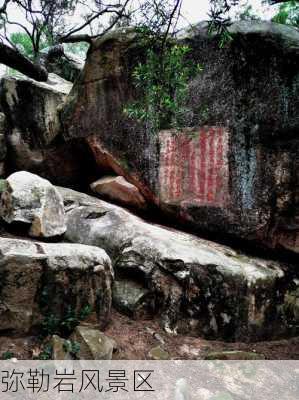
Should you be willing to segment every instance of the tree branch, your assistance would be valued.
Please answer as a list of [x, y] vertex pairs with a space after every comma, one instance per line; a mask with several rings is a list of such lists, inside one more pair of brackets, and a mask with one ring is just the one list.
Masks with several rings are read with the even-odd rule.
[[177, 12], [178, 11], [180, 12], [182, 0], [176, 0], [175, 6], [174, 7], [170, 15], [166, 31], [163, 38], [161, 49], [161, 53], [163, 54], [165, 46], [170, 30], [171, 26]]
[[[282, 3], [285, 3], [289, 1], [290, 0], [269, 0], [267, 1], [271, 4], [269, 5], [274, 5]], [[298, 3], [298, 0], [294, 0], [297, 1]]]
[[12, 0], [5, 0], [2, 6], [1, 8], [0, 6], [0, 16], [1, 14], [6, 12], [6, 10], [8, 3]]
[[116, 11], [115, 9], [105, 8], [105, 9], [98, 12], [89, 18], [81, 25], [76, 28], [72, 29], [70, 32], [63, 36], [64, 40], [65, 39], [74, 34], [80, 31], [89, 25], [95, 20], [101, 16], [107, 13], [115, 13]]
[[0, 63], [4, 64], [11, 68], [15, 69], [27, 76], [35, 80], [40, 81], [47, 81], [48, 77], [48, 73], [45, 68], [39, 65], [33, 63], [17, 51], [2, 43], [0, 43]]
[[[75, 28], [65, 35], [60, 37], [59, 40], [60, 43], [69, 43], [84, 42], [91, 43], [93, 39], [97, 37], [102, 36], [112, 29], [122, 17], [127, 6], [131, 0], [126, 0], [121, 10], [118, 10], [119, 6], [113, 6], [108, 6], [104, 9], [98, 12], [89, 18], [79, 27]], [[107, 28], [103, 30], [100, 34], [95, 35], [81, 34], [75, 34], [83, 29], [96, 19], [105, 14], [109, 14], [110, 13], [116, 14], [117, 16]]]
[[90, 43], [92, 42], [92, 38], [90, 35], [86, 34], [80, 34], [76, 35], [73, 35], [59, 38], [59, 42], [62, 43], [72, 43], [85, 42]]

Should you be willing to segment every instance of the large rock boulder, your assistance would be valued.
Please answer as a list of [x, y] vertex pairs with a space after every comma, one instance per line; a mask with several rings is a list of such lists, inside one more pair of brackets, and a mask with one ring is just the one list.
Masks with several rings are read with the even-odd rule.
[[29, 143], [44, 145], [49, 145], [55, 138], [59, 132], [60, 121], [57, 108], [63, 103], [73, 84], [51, 73], [47, 82], [40, 82], [34, 81], [22, 75], [4, 77], [1, 81], [1, 100], [5, 114], [7, 114], [8, 122], [12, 124], [14, 129], [22, 133], [24, 139]]
[[72, 83], [65, 80], [54, 74], [49, 74], [48, 82], [37, 82], [22, 75], [2, 77], [0, 85], [0, 98], [7, 121], [6, 139], [8, 146], [7, 161], [9, 172], [21, 170], [26, 170], [44, 177], [60, 185], [79, 187], [81, 182], [85, 180], [87, 175], [89, 152], [86, 146], [79, 141], [66, 143], [59, 134], [60, 130], [59, 109], [72, 87]]
[[193, 62], [203, 65], [203, 71], [190, 81], [186, 120], [187, 127], [178, 131], [166, 130], [155, 136], [145, 127], [129, 119], [124, 113], [124, 108], [137, 98], [132, 82], [132, 71], [141, 53], [135, 33], [130, 30], [112, 33], [93, 42], [81, 77], [72, 90], [62, 113], [65, 139], [85, 137], [99, 166], [111, 169], [139, 188], [147, 200], [156, 204], [166, 213], [175, 217], [176, 221], [190, 226], [196, 233], [204, 230], [220, 237], [224, 235], [273, 247], [283, 247], [298, 253], [298, 197], [299, 178], [298, 173], [299, 147], [298, 132], [299, 80], [298, 68], [299, 62], [299, 32], [294, 28], [272, 23], [246, 22], [231, 26], [233, 38], [224, 48], [220, 48], [218, 38], [208, 35], [206, 27], [199, 26], [181, 35], [179, 40], [191, 46], [190, 56]]
[[113, 273], [110, 260], [106, 253], [101, 249], [89, 246], [60, 243], [50, 244], [14, 239], [0, 238], [0, 273], [1, 277], [0, 298], [0, 331], [11, 331], [21, 334], [27, 333], [34, 327], [41, 325], [47, 330], [62, 330], [76, 318], [79, 324], [81, 316], [88, 306], [89, 311], [96, 313], [100, 325], [104, 327], [109, 320], [111, 301], [111, 284], [113, 277]]
[[48, 238], [62, 235], [66, 230], [63, 200], [60, 194], [54, 186], [48, 181], [44, 179], [25, 171], [21, 171], [13, 174], [8, 178], [6, 188], [1, 195], [1, 215], [4, 221], [9, 224], [14, 223], [23, 223], [29, 225], [29, 235], [33, 237], [41, 237]]
[[[211, 338], [223, 338], [231, 340], [241, 339], [245, 340], [277, 336], [287, 332], [295, 333], [298, 322], [298, 267], [268, 260], [250, 257], [224, 246], [200, 239], [188, 234], [147, 223], [125, 210], [89, 196], [67, 189], [59, 188], [66, 206], [67, 226], [66, 239], [75, 243], [83, 243], [104, 248], [113, 260], [117, 279], [133, 280], [143, 284], [151, 296], [155, 312], [159, 314], [165, 329], [171, 332], [179, 331], [204, 335]], [[134, 300], [126, 299], [134, 309]]]

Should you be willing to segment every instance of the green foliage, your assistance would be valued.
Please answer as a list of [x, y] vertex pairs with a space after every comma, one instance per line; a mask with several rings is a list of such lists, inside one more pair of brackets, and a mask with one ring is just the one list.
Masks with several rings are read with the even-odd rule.
[[42, 323], [42, 331], [43, 335], [47, 336], [48, 335], [53, 335], [58, 333], [60, 324], [60, 320], [52, 314], [50, 314], [45, 317]]
[[78, 359], [78, 355], [80, 351], [81, 345], [80, 347], [80, 343], [76, 342], [78, 341], [68, 340], [64, 342], [63, 348], [65, 352], [70, 354], [74, 359]]
[[70, 334], [75, 328], [77, 326], [91, 314], [92, 310], [91, 306], [88, 304], [81, 309], [77, 314], [72, 307], [69, 307], [66, 313], [63, 318], [59, 318], [55, 315], [51, 314], [46, 315], [42, 323], [42, 334], [45, 336], [57, 334], [57, 335], [66, 336]]
[[295, 1], [291, 1], [281, 4], [280, 6], [277, 14], [273, 17], [272, 21], [276, 22], [277, 23], [299, 27], [299, 5], [298, 1], [293, 0]]
[[69, 52], [79, 56], [83, 58], [85, 58], [87, 51], [89, 47], [89, 44], [84, 42], [79, 42], [81, 43], [69, 43], [65, 45], [66, 50]]
[[2, 359], [4, 360], [8, 360], [14, 357], [14, 354], [12, 352], [8, 351], [4, 352], [2, 355]]
[[202, 71], [199, 65], [194, 66], [185, 59], [190, 51], [189, 46], [167, 43], [161, 52], [151, 45], [146, 52], [146, 59], [144, 63], [139, 63], [133, 72], [133, 81], [141, 100], [127, 106], [124, 111], [132, 119], [145, 122], [152, 131], [156, 133], [159, 129], [172, 128], [178, 128], [184, 125], [185, 121], [185, 116], [188, 111], [185, 106], [188, 93], [188, 83], [191, 77], [197, 72]]
[[[27, 33], [19, 32], [15, 32], [10, 35], [10, 40], [18, 49], [22, 54], [33, 60], [36, 55], [33, 47], [33, 43], [31, 39]], [[48, 40], [46, 35], [43, 35], [41, 39], [40, 44], [39, 51], [40, 51], [45, 48], [51, 46], [51, 44]]]
[[86, 305], [81, 309], [79, 313], [78, 318], [80, 321], [84, 320], [91, 315], [92, 311], [92, 307], [88, 304]]
[[43, 349], [35, 359], [42, 360], [51, 360], [52, 358], [52, 353], [53, 349], [51, 344], [46, 344]]

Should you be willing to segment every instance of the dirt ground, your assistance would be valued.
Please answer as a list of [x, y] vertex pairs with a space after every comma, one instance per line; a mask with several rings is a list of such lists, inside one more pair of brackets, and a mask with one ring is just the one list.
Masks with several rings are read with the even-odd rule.
[[[168, 353], [170, 359], [194, 359], [192, 360], [204, 359], [212, 352], [241, 350], [240, 351], [252, 352], [263, 355], [267, 359], [299, 359], [299, 337], [292, 338], [284, 340], [253, 343], [230, 343], [218, 341], [209, 341], [204, 339], [179, 335], [175, 336], [167, 335], [159, 326], [158, 321], [150, 320], [135, 321], [114, 311], [111, 322], [108, 328], [105, 332], [106, 335], [113, 338], [117, 342], [118, 348], [114, 355], [114, 359], [126, 360], [146, 359], [150, 359], [149, 353], [151, 349], [160, 346], [164, 351]], [[0, 339], [0, 358], [14, 357], [18, 359], [30, 359], [37, 357], [42, 348], [41, 340], [37, 337], [31, 336], [23, 338], [14, 338], [2, 336]]]

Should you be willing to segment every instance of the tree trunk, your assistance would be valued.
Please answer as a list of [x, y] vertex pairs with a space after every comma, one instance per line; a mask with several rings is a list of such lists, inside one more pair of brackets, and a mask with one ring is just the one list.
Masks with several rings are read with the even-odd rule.
[[0, 42], [0, 63], [4, 64], [14, 69], [35, 80], [40, 81], [47, 81], [48, 77], [48, 73], [45, 68], [40, 65], [32, 63], [31, 61], [20, 53], [4, 44]]

